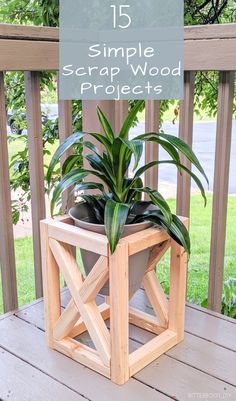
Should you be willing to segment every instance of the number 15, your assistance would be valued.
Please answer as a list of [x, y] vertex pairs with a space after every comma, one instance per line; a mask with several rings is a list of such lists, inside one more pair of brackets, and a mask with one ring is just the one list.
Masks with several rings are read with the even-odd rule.
[[[130, 5], [122, 5], [118, 6], [114, 5], [111, 5], [111, 8], [113, 8], [113, 28], [116, 29], [117, 27], [117, 26], [122, 29], [126, 29], [127, 28], [130, 26], [132, 21], [130, 16], [126, 13], [124, 11], [125, 9], [130, 8]], [[122, 18], [124, 22], [123, 23], [124, 24], [118, 24], [117, 19], [117, 14], [120, 19]], [[127, 22], [126, 24], [125, 22], [126, 20]]]

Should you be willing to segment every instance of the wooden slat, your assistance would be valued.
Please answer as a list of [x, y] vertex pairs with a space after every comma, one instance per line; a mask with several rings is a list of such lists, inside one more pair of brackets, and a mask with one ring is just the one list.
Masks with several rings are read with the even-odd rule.
[[76, 341], [72, 339], [68, 338], [63, 340], [55, 342], [55, 349], [65, 354], [76, 361], [96, 371], [109, 378], [110, 378], [110, 374], [108, 366], [104, 366], [97, 352], [93, 350], [85, 345], [81, 344], [81, 345]]
[[[59, 137], [60, 143], [64, 142], [65, 141], [67, 137], [71, 135], [73, 130], [72, 123], [72, 102], [70, 101], [60, 101], [59, 99], [58, 103], [59, 121]], [[70, 193], [71, 189], [67, 189], [62, 195], [62, 209], [65, 214], [69, 209], [69, 208], [73, 206], [74, 202], [74, 201], [73, 197], [68, 198]], [[61, 159], [61, 166], [62, 166], [67, 157], [73, 153], [71, 151], [67, 151], [63, 156]]]
[[0, 52], [1, 56], [0, 61], [0, 71], [34, 71], [55, 70], [59, 70], [59, 43], [54, 42], [40, 41], [33, 41], [21, 40], [23, 41], [16, 40], [0, 39]]
[[29, 149], [29, 162], [30, 182], [31, 200], [32, 220], [34, 255], [35, 283], [36, 297], [41, 297], [43, 293], [42, 286], [42, 269], [41, 262], [40, 239], [40, 221], [46, 217], [45, 203], [44, 176], [43, 153], [42, 128], [41, 115], [40, 92], [40, 72], [25, 72], [26, 99], [27, 128]]
[[[10, 24], [0, 24], [0, 38], [23, 39], [59, 41], [59, 29], [53, 27], [31, 26], [26, 26]], [[186, 26], [184, 29], [184, 36], [185, 40], [200, 40], [220, 38], [221, 39], [232, 38], [236, 38], [236, 24], [232, 23], [227, 24], [211, 25]]]
[[196, 40], [203, 39], [201, 40], [210, 39], [215, 39], [219, 38], [222, 39], [231, 38], [235, 38], [236, 36], [236, 24], [234, 23], [230, 23], [228, 24], [204, 25], [190, 26], [185, 27], [184, 30], [184, 36], [185, 40]]
[[147, 268], [145, 273], [147, 273], [153, 270], [155, 270], [156, 266], [164, 255], [168, 250], [170, 248], [171, 242], [170, 240], [166, 240], [168, 241], [164, 241], [163, 243], [153, 247], [150, 251], [150, 253]]
[[90, 272], [83, 283], [79, 291], [80, 296], [82, 300], [84, 303], [92, 301], [95, 299], [98, 293], [106, 282], [107, 282], [109, 276], [108, 265], [108, 261], [106, 257], [102, 256], [98, 260], [91, 271]]
[[4, 77], [2, 72], [0, 72], [0, 202], [1, 206], [0, 223], [0, 256], [1, 274], [3, 297], [4, 311], [7, 312], [15, 309], [18, 305], [16, 278], [15, 258], [13, 232], [11, 208], [10, 182], [9, 177], [8, 149], [7, 146], [7, 129], [6, 112], [4, 90]]
[[93, 251], [95, 249], [98, 254], [105, 256], [107, 256], [108, 250], [108, 241], [105, 235], [89, 232], [86, 230], [76, 227], [59, 222], [53, 221], [53, 224], [49, 225], [52, 220], [47, 220], [49, 227], [48, 229], [50, 237], [63, 242], [66, 240], [67, 243], [74, 246], [77, 246], [83, 249]]
[[26, 39], [40, 41], [46, 40], [44, 41], [59, 41], [59, 28], [49, 27], [20, 25], [6, 24], [0, 24], [0, 38], [17, 39], [28, 40]]
[[72, 330], [79, 319], [80, 318], [80, 314], [77, 307], [74, 302], [72, 298], [71, 300], [64, 311], [63, 311], [61, 315], [57, 321], [53, 330], [53, 335], [54, 339], [59, 340], [61, 340], [69, 335]]
[[[166, 355], [162, 355], [158, 360], [158, 362], [155, 361], [149, 365], [144, 369], [136, 374], [135, 378], [146, 384], [167, 394], [174, 395], [173, 399], [176, 400], [200, 399], [201, 396], [207, 399], [208, 395], [213, 398], [228, 399], [236, 398], [236, 389], [220, 380], [198, 370], [193, 367], [183, 363]], [[171, 380], [170, 377], [169, 372], [175, 372], [171, 376]]]
[[168, 302], [160, 283], [159, 282], [156, 277], [156, 273], [153, 270], [147, 273], [146, 273], [143, 279], [143, 285], [152, 306], [154, 310], [161, 327], [167, 327], [168, 321]]
[[[103, 362], [107, 366], [109, 366], [110, 360], [110, 335], [104, 322], [99, 312], [95, 302], [84, 304], [79, 295], [79, 290], [82, 284], [82, 279], [76, 262], [72, 254], [68, 251], [66, 247], [53, 239], [49, 238], [49, 242], [51, 250], [67, 284], [76, 305], [77, 306], [82, 318], [93, 341], [95, 346], [99, 353]], [[71, 269], [67, 269], [69, 265]]]
[[234, 85], [235, 72], [220, 72], [220, 79], [218, 101], [217, 130], [216, 137], [215, 169], [214, 178], [214, 186], [212, 222], [211, 250], [209, 280], [208, 301], [209, 308], [219, 312], [221, 311], [221, 301], [223, 282], [224, 259], [226, 227], [228, 192], [230, 157], [232, 132], [232, 117], [233, 107]]
[[129, 285], [128, 281], [129, 276], [128, 269], [128, 244], [123, 243], [119, 243], [114, 254], [110, 255], [109, 262], [109, 272], [110, 294], [110, 307], [111, 309], [110, 316], [111, 349], [111, 380], [117, 384], [124, 384], [129, 378], [129, 301]]
[[[145, 132], [158, 132], [160, 127], [160, 102], [155, 100], [147, 100], [145, 103]], [[145, 164], [146, 164], [155, 160], [158, 160], [159, 154], [159, 145], [151, 142], [145, 142]], [[158, 165], [148, 170], [145, 174], [145, 185], [153, 189], [158, 189]], [[148, 194], [145, 194], [145, 200], [149, 200]]]
[[169, 235], [162, 229], [155, 227], [157, 228], [149, 228], [141, 233], [143, 234], [137, 233], [133, 234], [126, 238], [127, 241], [128, 239], [129, 245], [129, 254], [130, 256], [147, 248], [150, 247], [150, 248], [157, 244], [158, 244], [158, 240], [160, 243], [169, 239]]
[[[195, 40], [189, 40], [185, 41], [184, 50], [184, 67], [185, 71], [196, 71], [198, 70], [203, 71], [220, 70], [218, 71], [236, 70], [236, 58], [234, 57], [236, 50], [236, 39], [235, 38], [231, 39], [217, 39]], [[222, 50], [219, 53], [219, 47]]]
[[[1, 56], [0, 61], [0, 71], [15, 71], [17, 70], [22, 71], [29, 70], [33, 71], [44, 70], [59, 70], [59, 44], [55, 42], [39, 41], [16, 40], [0, 39], [0, 52]], [[185, 41], [185, 62], [184, 69], [187, 71], [195, 71], [200, 70], [204, 71], [219, 70], [223, 71], [232, 70], [236, 70], [236, 60], [234, 56], [236, 49], [236, 38], [231, 39], [219, 39], [197, 40], [189, 40]], [[219, 48], [221, 48], [221, 52], [218, 52]], [[207, 53], [208, 57], [204, 57]]]
[[[177, 338], [178, 342], [184, 339], [185, 310], [186, 292], [187, 270], [188, 258], [187, 254], [182, 247], [173, 240], [172, 239], [171, 250], [170, 273], [170, 280], [169, 303], [169, 329], [175, 331], [177, 334]], [[188, 218], [183, 222], [188, 229]]]
[[115, 133], [117, 136], [119, 132], [122, 127], [124, 121], [127, 116], [128, 112], [128, 108], [129, 106], [128, 101], [124, 100], [122, 101], [116, 101], [115, 104]]
[[1, 372], [0, 379], [0, 397], [5, 400], [10, 399], [15, 400], [23, 400], [46, 401], [68, 401], [83, 401], [85, 400], [83, 396], [67, 387], [63, 384], [44, 373], [23, 360], [20, 359], [0, 348], [1, 359], [0, 360], [0, 368]]
[[[193, 120], [194, 98], [194, 80], [195, 76], [194, 72], [185, 72], [184, 81], [184, 100], [181, 101], [180, 108], [179, 138], [183, 140], [186, 143], [192, 148], [193, 138]], [[185, 172], [183, 172], [182, 175], [178, 174], [177, 191], [177, 214], [183, 216], [189, 217], [190, 209], [191, 177]], [[181, 156], [181, 161], [186, 167], [191, 168], [191, 164], [185, 156]]]
[[[7, 28], [0, 24], [0, 70], [30, 70], [34, 71], [43, 70], [59, 70], [59, 31], [55, 28], [48, 32], [49, 28], [37, 27], [39, 28], [25, 27], [17, 28], [13, 26], [13, 28]], [[189, 71], [204, 70], [220, 70], [224, 71], [231, 70], [236, 70], [236, 60], [234, 56], [236, 49], [235, 23], [223, 26], [199, 27], [189, 27], [185, 28], [185, 70]], [[25, 40], [29, 37], [33, 36], [33, 40]], [[2, 38], [11, 38], [13, 39], [1, 39]], [[217, 51], [221, 47], [221, 52]]]
[[53, 341], [53, 331], [56, 324], [59, 318], [61, 313], [60, 302], [60, 286], [59, 269], [55, 259], [50, 248], [48, 238], [48, 227], [45, 222], [41, 222], [41, 245], [43, 268], [43, 287], [44, 299], [45, 317], [45, 321], [47, 344], [52, 347]]
[[129, 358], [130, 366], [130, 375], [134, 375], [140, 370], [153, 361], [177, 343], [177, 334], [170, 330], [166, 330], [158, 336], [149, 341], [147, 344], [145, 344], [132, 353], [131, 353]]
[[[73, 338], [77, 336], [78, 336], [86, 331], [87, 331], [87, 329], [84, 323], [82, 318], [80, 318], [73, 328], [69, 334], [71, 335], [69, 336]], [[102, 304], [98, 306], [98, 310], [104, 320], [105, 320], [109, 319], [110, 315], [110, 306], [105, 303], [102, 303]]]
[[157, 318], [149, 314], [137, 309], [130, 307], [129, 310], [129, 322], [134, 325], [143, 329], [151, 332], [152, 333], [159, 334], [166, 330], [165, 329], [165, 328], [159, 326]]

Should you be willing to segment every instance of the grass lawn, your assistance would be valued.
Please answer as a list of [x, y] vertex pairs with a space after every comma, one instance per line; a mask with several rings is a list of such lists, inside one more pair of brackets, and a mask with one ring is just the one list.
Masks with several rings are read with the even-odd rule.
[[[177, 104], [177, 101], [175, 105], [172, 105], [170, 104], [169, 108], [164, 114], [163, 118], [164, 122], [172, 122], [175, 117], [174, 110], [176, 108]], [[200, 114], [194, 113], [194, 120], [195, 122], [204, 121], [213, 121], [216, 119], [213, 117], [209, 117], [204, 110], [201, 110]], [[138, 116], [140, 121], [145, 121], [145, 109], [143, 112], [139, 113], [139, 115]], [[177, 123], [179, 120], [180, 119], [177, 119]]]
[[[204, 210], [202, 199], [199, 195], [193, 195], [191, 205], [191, 227], [192, 253], [189, 265], [188, 284], [188, 288], [187, 295], [188, 301], [195, 303], [200, 303], [207, 297], [208, 279], [209, 253], [210, 245], [212, 196], [208, 194], [208, 205]], [[17, 276], [19, 300], [20, 305], [30, 302], [34, 299], [34, 283], [33, 262], [32, 241], [31, 237], [15, 240], [15, 247], [17, 266]], [[236, 197], [229, 196], [228, 219], [225, 264], [225, 279], [235, 276], [236, 256], [236, 246], [235, 242], [236, 230], [236, 226], [234, 222], [236, 221]], [[168, 256], [159, 264], [158, 275], [165, 290], [168, 294], [169, 286]], [[169, 203], [174, 211], [175, 206], [175, 201], [170, 199]], [[2, 298], [0, 298], [0, 313], [2, 313]]]

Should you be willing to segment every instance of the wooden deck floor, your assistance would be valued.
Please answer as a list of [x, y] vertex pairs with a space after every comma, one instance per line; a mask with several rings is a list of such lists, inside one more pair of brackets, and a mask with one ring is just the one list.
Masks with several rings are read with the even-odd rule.
[[[236, 401], [236, 322], [225, 317], [191, 305], [186, 306], [186, 333], [184, 342], [175, 347], [140, 372], [125, 385], [121, 387], [115, 385], [100, 375], [60, 354], [47, 348], [44, 333], [43, 301], [39, 300], [26, 306], [11, 314], [3, 315], [0, 319], [0, 401], [105, 401], [168, 401], [172, 399], [181, 401], [196, 400], [225, 400]], [[153, 335], [131, 325], [130, 330], [130, 347], [138, 347]], [[145, 293], [140, 289], [133, 301], [136, 307], [152, 312], [145, 297]], [[64, 290], [62, 294], [62, 304], [64, 308], [69, 300], [68, 291]], [[88, 337], [83, 339], [88, 342]]]

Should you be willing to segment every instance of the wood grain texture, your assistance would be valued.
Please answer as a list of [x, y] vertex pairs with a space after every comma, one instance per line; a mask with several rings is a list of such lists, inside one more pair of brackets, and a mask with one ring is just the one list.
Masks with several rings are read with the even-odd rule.
[[145, 230], [140, 233], [140, 232], [133, 234], [125, 238], [129, 245], [129, 256], [130, 256], [147, 248], [150, 248], [169, 239], [169, 235], [163, 230], [157, 227], [152, 227]]
[[161, 355], [162, 354], [172, 347], [177, 343], [177, 337], [176, 333], [170, 330], [165, 330], [164, 332], [139, 348], [137, 350], [130, 354], [129, 360], [130, 364], [130, 375], [133, 376], [139, 371]]
[[82, 286], [82, 278], [76, 262], [71, 252], [68, 252], [66, 246], [61, 244], [53, 239], [49, 239], [50, 247], [61, 271], [70, 291], [74, 301], [78, 309], [97, 350], [103, 362], [107, 366], [109, 366], [110, 360], [110, 335], [100, 313], [99, 312], [95, 302], [91, 302], [84, 304], [79, 294], [80, 287]]
[[127, 100], [124, 100], [120, 101], [116, 101], [115, 104], [115, 135], [117, 136], [122, 127], [123, 124], [128, 113], [129, 104]]
[[13, 231], [12, 221], [11, 202], [10, 184], [9, 171], [8, 152], [7, 139], [7, 127], [6, 110], [4, 90], [4, 76], [2, 72], [0, 72], [0, 202], [1, 206], [0, 223], [0, 258], [1, 272], [2, 290], [4, 311], [7, 312], [15, 309], [18, 305], [15, 258]]
[[108, 252], [108, 241], [105, 235], [89, 232], [80, 228], [76, 227], [72, 227], [71, 225], [64, 224], [60, 222], [52, 220], [48, 220], [49, 229], [48, 227], [50, 237], [59, 241], [65, 242], [65, 241], [69, 244], [73, 246], [77, 246], [83, 249], [88, 250], [94, 251], [95, 248], [100, 255], [107, 256]]
[[109, 277], [108, 262], [107, 257], [100, 257], [95, 265], [86, 278], [79, 291], [79, 292], [81, 299], [84, 303], [92, 301], [95, 299], [98, 293], [107, 281]]
[[35, 285], [36, 297], [41, 297], [43, 293], [42, 284], [42, 267], [40, 237], [40, 221], [46, 218], [45, 199], [44, 172], [43, 153], [42, 127], [41, 112], [40, 81], [40, 72], [25, 72], [25, 79], [26, 101], [27, 132], [28, 134], [29, 158], [30, 187], [31, 199], [31, 206], [33, 238], [34, 255]]
[[175, 331], [177, 334], [177, 338], [178, 342], [183, 340], [184, 334], [185, 310], [186, 292], [187, 270], [187, 254], [182, 247], [172, 240], [171, 254], [170, 269], [170, 280], [169, 303], [169, 329]]
[[[145, 132], [159, 132], [160, 124], [160, 102], [156, 100], [147, 100], [145, 103]], [[153, 161], [158, 160], [159, 154], [159, 144], [152, 142], [145, 142], [145, 164]], [[149, 187], [153, 189], [158, 189], [158, 166], [152, 168], [145, 172], [145, 186]], [[144, 195], [145, 200], [149, 200], [148, 194]]]
[[[185, 72], [184, 79], [184, 100], [181, 101], [180, 105], [179, 138], [189, 145], [192, 150], [193, 143], [193, 125], [194, 103], [194, 88], [195, 72]], [[189, 217], [190, 211], [191, 180], [191, 178], [184, 170], [181, 175], [178, 172], [177, 189], [177, 214], [180, 215]], [[181, 155], [180, 158], [182, 164], [191, 170], [191, 164], [186, 157]]]
[[129, 337], [129, 290], [128, 253], [128, 244], [124, 242], [120, 241], [117, 246], [116, 250], [113, 255], [110, 255], [109, 260], [109, 272], [110, 294], [110, 317], [111, 349], [111, 380], [120, 385], [125, 383], [129, 378], [129, 345], [128, 341]]
[[[59, 125], [59, 139], [60, 143], [62, 143], [73, 133], [72, 116], [72, 102], [70, 101], [66, 101], [58, 100]], [[62, 193], [62, 207], [63, 213], [65, 213], [72, 207], [74, 203], [74, 199], [73, 196], [69, 196], [70, 192], [71, 192], [71, 188], [70, 188]], [[61, 168], [62, 166], [65, 161], [72, 153], [71, 151], [67, 151], [63, 156], [61, 159]], [[59, 92], [59, 88], [58, 86], [58, 90]]]
[[226, 231], [229, 174], [232, 131], [232, 119], [234, 92], [234, 82], [235, 72], [220, 72], [220, 79], [218, 101], [217, 128], [216, 139], [215, 162], [213, 200], [212, 223], [212, 228], [210, 260], [208, 299], [209, 308], [219, 312], [221, 311], [221, 303], [223, 284], [224, 262], [224, 258]]
[[[30, 26], [26, 26], [10, 24], [0, 24], [0, 37], [6, 38], [12, 38], [23, 39], [59, 41], [59, 29], [52, 27]], [[222, 39], [229, 38], [236, 38], [236, 26], [232, 22], [227, 24], [215, 25], [208, 25], [188, 26], [184, 28], [184, 36], [185, 40], [213, 39], [218, 38]]]
[[54, 328], [53, 331], [53, 335], [54, 339], [59, 340], [61, 340], [69, 335], [73, 329], [80, 317], [80, 314], [77, 307], [72, 299], [64, 310], [56, 323]]
[[[46, 70], [59, 70], [59, 32], [56, 28], [38, 27], [10, 27], [0, 23], [0, 52], [1, 56], [0, 63], [0, 70], [4, 71], [6, 70], [10, 71], [19, 70], [24, 71], [29, 70], [33, 71]], [[234, 56], [236, 49], [236, 45], [235, 24], [225, 24], [222, 26], [211, 26], [185, 27], [185, 65], [184, 67], [186, 71], [207, 70], [219, 70], [223, 71], [236, 70], [236, 60]]]
[[[160, 283], [159, 282], [154, 271], [149, 271], [151, 272], [146, 273], [143, 279], [143, 282], [144, 288], [152, 306], [154, 310], [159, 323], [161, 327], [167, 327], [169, 318], [168, 315], [169, 313], [168, 302]], [[173, 283], [173, 286], [175, 286], [175, 283]]]
[[140, 310], [130, 307], [129, 310], [129, 322], [134, 325], [155, 334], [160, 334], [166, 329], [162, 327], [161, 328], [156, 317], [154, 317], [151, 315]]
[[104, 376], [110, 379], [110, 372], [108, 367], [104, 366], [100, 358], [98, 353], [90, 348], [82, 344], [80, 344], [76, 341], [69, 338], [59, 341], [54, 341], [54, 346], [56, 350], [63, 353], [74, 360], [98, 372]]
[[172, 241], [168, 240], [162, 243], [155, 246], [150, 250], [150, 252], [147, 269], [146, 268], [146, 273], [148, 273], [150, 271], [155, 270], [156, 266], [164, 255], [168, 250], [170, 248], [171, 242]]
[[56, 324], [59, 318], [61, 313], [60, 296], [60, 284], [59, 269], [57, 263], [49, 245], [48, 231], [48, 227], [47, 223], [42, 221], [40, 224], [41, 230], [41, 247], [42, 257], [43, 279], [43, 285], [44, 305], [45, 317], [46, 337], [48, 346], [53, 347], [53, 331]]
[[60, 399], [60, 401], [84, 401], [84, 398], [78, 393], [63, 385], [65, 384], [59, 382], [23, 360], [20, 359], [0, 348], [0, 352], [1, 356], [0, 361], [0, 368], [1, 372], [0, 379], [0, 396], [2, 400], [9, 400], [14, 401], [23, 400], [46, 401], [44, 400], [57, 401]]

